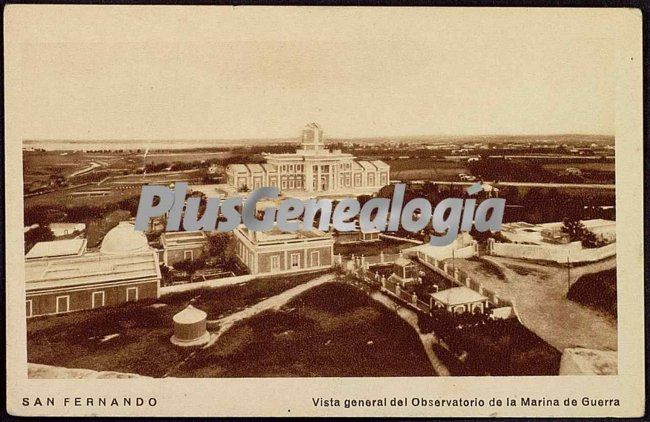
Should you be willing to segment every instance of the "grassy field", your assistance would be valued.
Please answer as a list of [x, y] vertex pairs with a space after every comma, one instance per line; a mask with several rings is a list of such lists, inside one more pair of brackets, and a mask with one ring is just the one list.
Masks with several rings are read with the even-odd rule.
[[470, 174], [465, 162], [455, 161], [434, 160], [425, 158], [409, 158], [407, 159], [399, 159], [386, 161], [391, 167], [391, 179], [395, 179], [404, 181], [413, 180], [428, 180], [459, 181], [458, 173]]
[[582, 162], [560, 163], [543, 164], [542, 167], [546, 169], [550, 169], [560, 171], [565, 171], [567, 167], [577, 168], [583, 171], [608, 171], [615, 172], [615, 163], [612, 159], [611, 161], [601, 162]]
[[[487, 260], [476, 257], [472, 257], [467, 259], [467, 261], [474, 263], [472, 270], [484, 276], [489, 278], [501, 280], [505, 280], [505, 276], [503, 272], [499, 266]], [[446, 262], [450, 265], [452, 265], [452, 259], [447, 259]]]
[[[25, 151], [23, 155], [23, 171], [24, 183], [30, 192], [39, 187], [46, 187], [51, 176], [61, 176], [67, 179], [68, 185], [78, 185], [90, 182], [98, 182], [102, 179], [134, 173], [145, 164], [152, 165], [163, 163], [174, 163], [199, 162], [213, 159], [220, 160], [227, 158], [232, 154], [228, 152], [189, 152], [167, 153], [153, 153], [146, 155], [121, 152], [99, 152]], [[142, 177], [136, 175], [134, 181], [142, 182]]]
[[98, 189], [98, 187], [88, 186], [67, 190], [60, 190], [53, 192], [30, 197], [24, 199], [24, 206], [26, 209], [37, 206], [52, 207], [61, 207], [70, 208], [84, 206], [89, 206], [98, 207], [114, 203], [140, 195], [140, 189], [137, 188], [120, 190], [107, 188], [111, 192], [104, 196], [73, 196], [69, 194], [73, 192], [86, 191], [93, 189]]
[[433, 376], [432, 369], [417, 334], [409, 325], [388, 309], [375, 302], [360, 290], [343, 283], [329, 283], [314, 288], [297, 297], [280, 311], [263, 313], [242, 322], [226, 332], [212, 348], [201, 350], [172, 376], [193, 377], [305, 377], [382, 376]]
[[228, 151], [218, 151], [212, 152], [205, 151], [201, 152], [171, 152], [149, 153], [146, 158], [146, 162], [149, 164], [153, 164], [177, 162], [190, 162], [214, 159], [222, 160], [232, 156], [232, 153]]
[[[169, 340], [173, 333], [172, 317], [194, 298], [194, 306], [206, 311], [210, 320], [239, 310], [317, 277], [318, 272], [289, 277], [283, 276], [258, 279], [244, 284], [211, 289], [203, 289], [164, 296], [158, 300], [149, 300], [128, 303], [118, 306], [53, 316], [39, 317], [27, 321], [27, 349], [29, 362], [68, 367], [136, 373], [149, 376], [160, 377], [189, 355], [193, 351], [172, 345]], [[159, 307], [151, 307], [155, 303], [166, 305]]]

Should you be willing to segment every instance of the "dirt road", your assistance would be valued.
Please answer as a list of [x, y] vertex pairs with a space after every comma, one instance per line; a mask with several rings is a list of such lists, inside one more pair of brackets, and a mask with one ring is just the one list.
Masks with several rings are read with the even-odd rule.
[[[456, 259], [455, 264], [487, 288], [496, 292], [501, 297], [514, 300], [516, 309], [523, 323], [530, 329], [549, 343], [561, 351], [569, 347], [581, 347], [608, 350], [617, 350], [617, 321], [610, 316], [567, 299], [568, 283], [568, 268], [557, 265], [547, 265], [509, 258], [491, 256], [489, 260], [502, 268], [506, 280], [502, 280], [486, 275], [482, 262], [462, 259]], [[613, 257], [602, 261], [571, 268], [570, 281], [572, 285], [579, 276], [616, 267], [616, 259]]]

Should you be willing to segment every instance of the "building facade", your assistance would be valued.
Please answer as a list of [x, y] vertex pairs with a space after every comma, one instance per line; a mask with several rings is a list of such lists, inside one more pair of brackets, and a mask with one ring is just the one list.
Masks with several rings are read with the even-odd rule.
[[[140, 232], [135, 231], [133, 225], [123, 222], [106, 234], [99, 251], [90, 252], [85, 249], [85, 239], [79, 249], [68, 241], [41, 242], [35, 246], [25, 259], [26, 314], [27, 318], [44, 315], [59, 314], [120, 304], [126, 302], [158, 297], [161, 276], [156, 252], [149, 247], [146, 237]], [[45, 254], [38, 252], [48, 250], [57, 252]], [[56, 245], [60, 242], [68, 242], [64, 245]]]
[[192, 261], [203, 258], [206, 254], [208, 249], [208, 241], [205, 232], [201, 231], [181, 231], [177, 232], [163, 232], [160, 239], [163, 247], [163, 252], [162, 257], [163, 263], [167, 266], [172, 266], [177, 263], [183, 261]]
[[276, 227], [267, 232], [254, 232], [240, 225], [234, 232], [236, 243], [236, 254], [239, 261], [248, 268], [251, 274], [264, 274], [294, 272], [329, 268], [334, 264], [333, 253], [334, 240], [331, 235], [315, 229], [290, 233], [283, 233]]
[[306, 126], [302, 133], [301, 147], [294, 153], [265, 155], [266, 164], [231, 164], [226, 168], [227, 182], [230, 187], [238, 191], [253, 190], [262, 187], [273, 186], [283, 191], [301, 191], [314, 194], [345, 193], [357, 191], [361, 193], [372, 193], [389, 184], [390, 170], [389, 165], [380, 160], [366, 161], [356, 161], [353, 155], [336, 150], [331, 151], [325, 148], [322, 129], [315, 122]]

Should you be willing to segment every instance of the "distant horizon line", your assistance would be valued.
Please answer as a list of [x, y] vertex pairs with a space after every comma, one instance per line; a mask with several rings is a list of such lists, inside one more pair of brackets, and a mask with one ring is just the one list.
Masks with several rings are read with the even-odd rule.
[[[615, 134], [566, 133], [553, 133], [551, 134], [481, 134], [459, 135], [437, 134], [439, 135], [385, 135], [361, 137], [334, 137], [324, 140], [327, 142], [336, 142], [362, 140], [391, 140], [388, 138], [395, 138], [392, 140], [425, 140], [429, 138], [461, 139], [466, 138], [493, 138], [497, 137], [512, 138], [534, 138], [581, 137], [606, 138], [615, 138]], [[244, 137], [238, 138], [164, 138], [134, 138], [130, 139], [108, 138], [80, 139], [27, 139], [23, 140], [23, 144], [57, 142], [61, 143], [65, 142], [74, 143], [93, 143], [114, 142], [131, 143], [144, 142], [148, 143], [161, 142], [220, 142], [218, 143], [231, 142], [252, 141], [257, 142], [261, 141], [270, 143], [273, 142], [301, 142], [299, 137], [252, 138]]]

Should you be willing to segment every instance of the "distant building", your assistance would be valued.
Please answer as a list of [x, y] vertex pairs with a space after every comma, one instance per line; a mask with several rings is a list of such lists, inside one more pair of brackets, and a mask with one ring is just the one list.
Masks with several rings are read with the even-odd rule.
[[180, 231], [178, 232], [163, 232], [160, 239], [163, 249], [163, 263], [168, 266], [172, 266], [179, 262], [188, 260], [193, 261], [204, 257], [208, 248], [208, 241], [205, 232], [201, 231]]
[[380, 232], [378, 231], [356, 231], [352, 232], [342, 232], [337, 234], [337, 243], [344, 244], [348, 243], [371, 242], [376, 242], [381, 240], [379, 236]]
[[127, 222], [122, 222], [107, 233], [98, 252], [86, 251], [86, 239], [71, 239], [37, 243], [25, 257], [26, 317], [30, 317], [71, 312], [119, 304], [126, 302], [158, 297], [158, 292], [161, 276], [156, 252], [150, 248], [143, 233], [135, 231], [134, 226]]
[[276, 227], [267, 232], [254, 232], [240, 225], [234, 232], [236, 243], [236, 253], [240, 262], [247, 267], [252, 274], [262, 274], [288, 272], [295, 272], [330, 268], [333, 264], [333, 249], [334, 241], [331, 235], [315, 229], [290, 233], [283, 233]]
[[361, 230], [360, 226], [358, 221], [355, 221], [355, 230], [348, 232], [336, 232], [336, 242], [340, 244], [366, 242], [375, 242], [380, 241], [380, 231], [376, 230], [371, 230], [367, 231]]
[[49, 227], [55, 237], [61, 237], [70, 235], [74, 233], [83, 234], [81, 233], [85, 232], [86, 226], [84, 223], [50, 223]]
[[498, 197], [499, 193], [499, 189], [487, 183], [482, 183], [481, 186], [482, 190], [487, 197]]
[[484, 312], [487, 306], [488, 298], [464, 286], [447, 289], [431, 294], [431, 308], [437, 307], [441, 307], [445, 309], [449, 312], [456, 313], [473, 312], [477, 310]]
[[565, 172], [570, 175], [582, 175], [582, 171], [578, 168], [570, 167], [565, 169]]
[[316, 123], [311, 123], [303, 129], [301, 148], [294, 153], [278, 154], [265, 154], [266, 164], [231, 164], [226, 168], [227, 182], [234, 190], [252, 190], [262, 187], [273, 186], [283, 191], [301, 191], [315, 194], [340, 193], [354, 192], [368, 194], [378, 191], [382, 187], [389, 184], [390, 166], [381, 160], [365, 161], [355, 161], [353, 155], [336, 150], [331, 151], [325, 148], [322, 129]]

